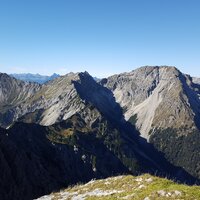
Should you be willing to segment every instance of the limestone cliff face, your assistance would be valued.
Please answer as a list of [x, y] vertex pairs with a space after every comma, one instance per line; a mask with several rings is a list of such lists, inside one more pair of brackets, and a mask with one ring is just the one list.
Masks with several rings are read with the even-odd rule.
[[41, 89], [41, 87], [39, 84], [24, 82], [11, 77], [6, 74], [2, 73], [0, 73], [0, 105], [1, 112], [5, 111], [5, 110], [13, 107], [14, 106], [18, 105], [24, 101], [25, 100], [33, 96], [37, 91]]
[[49, 82], [41, 87], [41, 89], [35, 93], [34, 97], [28, 99], [20, 106], [15, 108], [16, 114], [16, 118], [23, 117], [25, 121], [30, 123], [33, 122], [39, 123], [43, 125], [50, 125], [58, 121], [64, 120], [70, 117], [84, 107], [83, 101], [79, 97], [75, 88], [72, 81], [78, 80], [79, 77], [78, 74], [71, 73], [61, 77]]
[[101, 84], [113, 91], [116, 101], [123, 107], [125, 118], [128, 120], [135, 116], [135, 124], [143, 137], [149, 139], [150, 131], [152, 131], [156, 128], [175, 128], [188, 127], [188, 132], [197, 129], [196, 119], [199, 114], [199, 87], [193, 83], [191, 77], [183, 74], [174, 67], [164, 67], [142, 67], [131, 72], [112, 76], [105, 80], [102, 80]]
[[13, 109], [18, 106], [22, 106], [23, 102], [30, 98], [32, 98], [37, 91], [41, 89], [41, 85], [34, 83], [30, 83], [21, 81], [9, 76], [6, 74], [0, 73], [0, 125], [6, 127], [12, 123], [15, 118], [15, 112]]

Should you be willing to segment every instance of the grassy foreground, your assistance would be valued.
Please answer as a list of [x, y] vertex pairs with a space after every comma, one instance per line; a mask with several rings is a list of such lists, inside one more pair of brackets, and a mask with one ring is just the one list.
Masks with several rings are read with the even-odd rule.
[[73, 187], [62, 190], [59, 192], [53, 193], [49, 195], [38, 198], [41, 200], [63, 200], [67, 199], [72, 200], [110, 200], [123, 199], [127, 200], [131, 199], [138, 200], [164, 200], [168, 199], [173, 200], [200, 200], [200, 186], [189, 186], [175, 183], [170, 180], [149, 175], [149, 174], [138, 176], [133, 176], [129, 175], [127, 176], [123, 176], [113, 177], [101, 180], [93, 180], [88, 183], [84, 185], [77, 185]]

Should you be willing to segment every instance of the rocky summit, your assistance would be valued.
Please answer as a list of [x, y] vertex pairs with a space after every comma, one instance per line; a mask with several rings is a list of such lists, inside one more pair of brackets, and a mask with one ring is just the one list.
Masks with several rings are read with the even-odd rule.
[[142, 67], [131, 72], [112, 76], [101, 81], [101, 84], [110, 89], [113, 93], [117, 101], [123, 109], [125, 119], [135, 125], [141, 136], [145, 138], [164, 154], [167, 159], [176, 166], [181, 166], [194, 176], [200, 178], [199, 163], [200, 158], [198, 153], [200, 144], [199, 142], [200, 114], [200, 101], [199, 97], [200, 93], [200, 86], [198, 82], [199, 78], [193, 78], [180, 72], [177, 68], [164, 66], [158, 67]]
[[[154, 132], [155, 129], [167, 129], [165, 128], [180, 129], [184, 128], [188, 130], [184, 132], [185, 135], [198, 129], [200, 109], [199, 92], [199, 85], [197, 79], [194, 83], [189, 75], [182, 74], [179, 70], [174, 67], [168, 67], [164, 66], [162, 67], [142, 67], [131, 72], [112, 76], [107, 79], [104, 79], [101, 83], [112, 91], [117, 101], [123, 109], [125, 118], [133, 123], [140, 132], [142, 137], [149, 139]], [[181, 130], [179, 134], [183, 134]]]
[[58, 77], [44, 84], [25, 82], [12, 77], [6, 74], [0, 74], [0, 127], [0, 148], [1, 170], [0, 191], [1, 199], [32, 199], [79, 182], [86, 182], [94, 178], [102, 178], [122, 174], [129, 174], [136, 175], [144, 173], [156, 174], [160, 176], [166, 176], [178, 182], [193, 184], [199, 184], [200, 174], [200, 168], [199, 164], [200, 158], [200, 102], [199, 98], [200, 92], [199, 79], [181, 73], [177, 68], [164, 66], [158, 67], [145, 66], [128, 73], [119, 74], [95, 82], [88, 72], [72, 73]]

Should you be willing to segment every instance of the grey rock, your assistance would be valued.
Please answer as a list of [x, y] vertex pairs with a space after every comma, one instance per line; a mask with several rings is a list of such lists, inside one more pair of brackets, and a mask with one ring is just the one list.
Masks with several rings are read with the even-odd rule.
[[108, 88], [113, 92], [117, 102], [120, 104], [124, 111], [125, 119], [127, 120], [136, 115], [136, 120], [135, 124], [140, 132], [142, 137], [149, 139], [150, 135], [150, 131], [156, 128], [179, 128], [184, 126], [188, 126], [188, 131], [191, 130], [197, 129], [197, 125], [195, 119], [200, 112], [199, 105], [199, 87], [195, 86], [190, 76], [182, 74], [179, 70], [174, 67], [160, 66], [162, 67], [151, 67], [147, 66], [135, 70], [129, 73], [125, 73], [109, 77], [105, 80], [100, 81], [102, 85]]

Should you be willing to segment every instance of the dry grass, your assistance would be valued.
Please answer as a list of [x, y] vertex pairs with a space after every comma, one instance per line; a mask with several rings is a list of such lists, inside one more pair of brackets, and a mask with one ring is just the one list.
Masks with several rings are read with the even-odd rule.
[[57, 193], [51, 193], [52, 200], [62, 200], [66, 199], [73, 200], [81, 199], [90, 200], [110, 200], [123, 199], [132, 200], [130, 199], [139, 200], [167, 200], [165, 199], [174, 200], [200, 200], [200, 186], [189, 186], [181, 184], [174, 183], [173, 181], [166, 179], [152, 176], [147, 174], [140, 176], [122, 176], [109, 178], [102, 180], [98, 180], [92, 181], [84, 185], [79, 185], [72, 187], [70, 187]]

